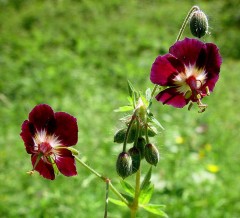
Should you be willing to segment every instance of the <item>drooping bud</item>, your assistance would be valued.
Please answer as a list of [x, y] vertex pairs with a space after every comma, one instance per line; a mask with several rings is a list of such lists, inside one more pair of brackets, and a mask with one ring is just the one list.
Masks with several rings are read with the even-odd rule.
[[116, 170], [119, 176], [123, 178], [123, 179], [127, 177], [132, 174], [132, 159], [130, 155], [127, 152], [123, 152], [119, 154], [116, 164]]
[[146, 142], [145, 138], [141, 137], [139, 137], [136, 145], [137, 149], [140, 151], [141, 159], [144, 158], [144, 151], [146, 143]]
[[126, 133], [127, 129], [125, 128], [123, 129], [121, 129], [116, 132], [114, 136], [114, 142], [119, 143], [123, 143], [124, 141], [124, 140]]
[[[148, 127], [147, 132], [148, 130], [148, 135], [149, 137], [153, 137], [157, 135], [159, 133], [156, 127], [152, 125], [148, 125], [147, 129]], [[142, 132], [142, 135], [146, 135], [146, 133], [145, 128]]]
[[200, 38], [205, 35], [208, 31], [208, 20], [206, 15], [200, 10], [194, 11], [190, 19], [190, 28], [192, 35], [196, 36], [196, 37]]
[[158, 134], [158, 131], [156, 127], [152, 126], [148, 126], [148, 135], [149, 137], [153, 137]]
[[158, 150], [154, 144], [148, 143], [145, 147], [145, 158], [148, 163], [152, 165], [156, 166], [159, 161], [159, 154]]
[[132, 174], [137, 172], [140, 166], [141, 159], [141, 155], [140, 152], [137, 147], [133, 146], [134, 147], [130, 148], [128, 152], [132, 159]]
[[[123, 143], [127, 132], [127, 128], [124, 128], [119, 130], [115, 133], [114, 138], [114, 142], [117, 143]], [[128, 136], [127, 143], [133, 143], [135, 139], [135, 136], [137, 132], [136, 125], [133, 125], [130, 130]]]

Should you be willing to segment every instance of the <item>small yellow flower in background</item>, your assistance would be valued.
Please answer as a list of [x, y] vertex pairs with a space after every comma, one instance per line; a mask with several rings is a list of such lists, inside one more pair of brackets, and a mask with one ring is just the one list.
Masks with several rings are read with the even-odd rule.
[[212, 150], [212, 145], [210, 143], [206, 143], [204, 146], [204, 149], [209, 152]]
[[184, 142], [184, 138], [180, 136], [177, 136], [175, 139], [176, 144], [183, 144]]
[[218, 170], [220, 170], [218, 166], [213, 164], [208, 164], [206, 168], [207, 168], [208, 171], [212, 173], [216, 173], [220, 171]]
[[203, 159], [205, 156], [205, 151], [204, 150], [200, 150], [198, 154], [199, 159]]

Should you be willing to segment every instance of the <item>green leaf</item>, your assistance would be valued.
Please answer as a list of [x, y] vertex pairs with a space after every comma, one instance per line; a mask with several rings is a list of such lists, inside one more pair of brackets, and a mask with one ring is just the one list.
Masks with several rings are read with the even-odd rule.
[[132, 99], [133, 104], [132, 102], [134, 108], [135, 108], [137, 100], [138, 99], [140, 95], [139, 94], [135, 89], [129, 80], [128, 81], [128, 87], [129, 95]]
[[154, 185], [150, 183], [148, 184], [150, 185], [146, 186], [146, 188], [141, 190], [139, 197], [139, 203], [144, 205], [149, 203], [150, 200], [152, 196], [154, 189]]
[[114, 204], [119, 206], [126, 207], [128, 206], [122, 201], [111, 198], [109, 198], [109, 201]]
[[133, 187], [128, 183], [124, 180], [120, 180], [122, 181], [120, 182], [125, 192], [127, 192], [127, 193], [131, 195], [129, 196], [134, 196], [135, 191]]
[[168, 217], [166, 213], [163, 211], [161, 210], [166, 207], [164, 206], [166, 205], [158, 205], [152, 204], [148, 204], [146, 205], [140, 205], [140, 207], [141, 207], [145, 210], [153, 214], [158, 215], [162, 217], [168, 218], [166, 217]]
[[128, 195], [123, 193], [120, 194], [131, 204], [133, 202], [134, 198], [134, 197]]
[[159, 127], [164, 130], [163, 126], [162, 126], [158, 120], [154, 117], [152, 113], [150, 113], [149, 112], [148, 117], [150, 120], [150, 121], [154, 123]]
[[127, 83], [128, 81], [128, 87], [129, 95], [132, 99], [135, 91], [136, 92], [131, 82], [128, 80]]
[[123, 107], [119, 107], [119, 108], [114, 110], [114, 112], [121, 112], [132, 111], [134, 109], [133, 106], [121, 106]]
[[145, 176], [144, 179], [141, 184], [140, 190], [144, 190], [144, 189], [148, 188], [148, 187], [150, 183], [151, 175], [152, 171], [152, 167], [150, 167], [148, 172]]

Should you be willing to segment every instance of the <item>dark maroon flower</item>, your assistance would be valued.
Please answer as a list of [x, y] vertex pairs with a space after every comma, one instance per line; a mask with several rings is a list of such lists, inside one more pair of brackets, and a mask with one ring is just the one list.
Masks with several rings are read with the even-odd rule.
[[162, 86], [166, 86], [167, 88], [160, 92], [156, 97], [156, 99], [164, 104], [171, 105], [178, 108], [182, 108], [190, 102], [196, 102], [202, 111], [207, 106], [201, 103], [202, 98], [212, 92], [219, 77], [220, 67], [222, 61], [219, 50], [215, 44], [211, 43], [204, 43], [198, 40], [186, 38], [184, 40], [176, 42], [172, 47], [170, 47], [169, 53], [162, 56], [158, 56], [152, 66], [150, 78], [153, 83]]
[[64, 112], [54, 112], [51, 107], [45, 104], [41, 104], [36, 106], [35, 106], [29, 114], [29, 118], [23, 122], [21, 131], [20, 135], [24, 142], [27, 153], [31, 154], [31, 159], [33, 167], [32, 173], [35, 170], [39, 172], [44, 178], [53, 180], [55, 177], [55, 172], [57, 168], [63, 175], [68, 176], [73, 176], [77, 174], [74, 157], [72, 154], [72, 152], [67, 148], [76, 144], [78, 140], [78, 131], [77, 120], [72, 116]]

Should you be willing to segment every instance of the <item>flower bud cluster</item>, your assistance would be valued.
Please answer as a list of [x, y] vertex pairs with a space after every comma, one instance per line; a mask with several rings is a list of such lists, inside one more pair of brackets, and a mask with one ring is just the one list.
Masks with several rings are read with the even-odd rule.
[[[132, 116], [123, 119], [125, 127], [120, 129], [115, 133], [114, 138], [114, 142], [119, 144], [123, 144], [123, 150], [118, 156], [116, 164], [116, 170], [119, 176], [120, 176], [124, 179], [129, 176], [137, 172], [140, 166], [141, 161], [145, 159], [150, 165], [156, 166], [159, 161], [159, 153], [156, 146], [149, 142], [149, 137], [155, 137], [158, 133], [157, 128], [147, 119], [147, 115], [148, 116], [146, 107], [141, 102], [140, 107], [136, 107]], [[126, 146], [131, 144], [131, 147], [127, 150]]]

